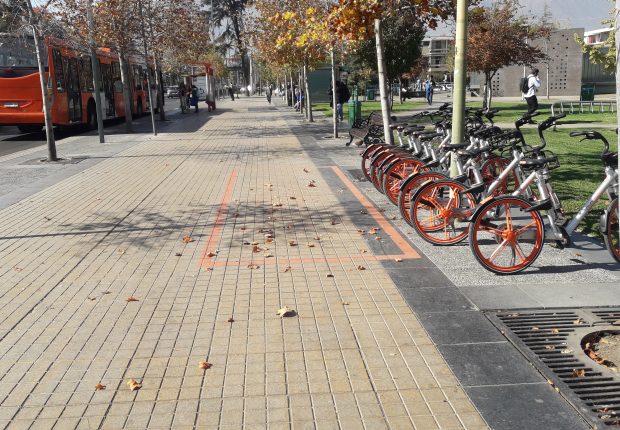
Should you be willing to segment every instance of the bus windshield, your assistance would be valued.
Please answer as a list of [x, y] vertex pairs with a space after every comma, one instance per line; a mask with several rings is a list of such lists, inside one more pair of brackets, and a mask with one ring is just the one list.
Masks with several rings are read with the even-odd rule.
[[[35, 51], [34, 40], [32, 36], [18, 35], [20, 36], [2, 34], [0, 37], [0, 77], [17, 77], [38, 72], [37, 60]], [[43, 58], [44, 66], [47, 67], [47, 57], [44, 53]]]

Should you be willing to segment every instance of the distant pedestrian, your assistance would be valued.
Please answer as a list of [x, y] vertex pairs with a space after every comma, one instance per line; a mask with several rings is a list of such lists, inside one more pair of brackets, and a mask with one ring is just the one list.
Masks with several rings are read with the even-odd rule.
[[271, 103], [272, 91], [272, 87], [270, 84], [266, 89], [266, 97], [269, 104]]
[[234, 91], [233, 87], [232, 86], [232, 85], [228, 87], [228, 92], [231, 99], [233, 101], [235, 100]]
[[425, 91], [426, 99], [429, 105], [433, 104], [432, 103], [434, 89], [433, 86], [434, 81], [433, 83], [432, 77], [429, 76], [425, 82]]
[[180, 104], [180, 108], [182, 113], [185, 113], [188, 108], [187, 103], [187, 90], [185, 85], [182, 81], [178, 86], [179, 92]]
[[[336, 116], [338, 121], [343, 121], [343, 105], [348, 101], [350, 97], [350, 93], [348, 88], [346, 84], [340, 80], [336, 82]], [[333, 103], [333, 92], [330, 87], [329, 94], [332, 98], [330, 100], [330, 108]]]
[[540, 71], [536, 68], [533, 68], [531, 72], [528, 76], [528, 83], [527, 81], [528, 91], [522, 94], [528, 104], [528, 114], [534, 113], [539, 107], [536, 94], [541, 85], [541, 82], [538, 75]]

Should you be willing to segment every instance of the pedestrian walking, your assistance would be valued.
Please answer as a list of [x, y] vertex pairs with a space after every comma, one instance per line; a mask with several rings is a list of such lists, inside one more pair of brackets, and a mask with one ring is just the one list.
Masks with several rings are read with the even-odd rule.
[[[336, 81], [336, 116], [338, 121], [343, 121], [343, 105], [348, 101], [350, 97], [350, 93], [346, 83], [340, 81]], [[329, 91], [330, 99], [330, 107], [333, 107], [333, 91], [331, 87]]]
[[187, 98], [186, 91], [187, 91], [184, 83], [182, 82], [178, 85], [179, 91], [180, 105], [181, 113], [185, 113], [188, 108], [187, 103]]
[[425, 89], [426, 99], [429, 105], [433, 104], [432, 103], [434, 88], [434, 83], [432, 79], [432, 76], [429, 76], [425, 82]]
[[190, 106], [194, 106], [195, 108], [195, 113], [198, 113], [199, 106], [198, 105], [198, 97], [199, 99], [198, 92], [198, 88], [194, 85], [191, 86], [190, 95]]
[[269, 104], [271, 103], [272, 91], [272, 87], [270, 84], [266, 89], [266, 97]]
[[533, 68], [527, 78], [527, 92], [523, 92], [522, 88], [523, 96], [527, 102], [528, 108], [528, 114], [534, 113], [539, 107], [536, 94], [542, 84], [538, 75], [540, 71], [536, 68]]
[[232, 85], [228, 87], [228, 92], [231, 99], [233, 101], [235, 100], [234, 95], [234, 90], [232, 86]]

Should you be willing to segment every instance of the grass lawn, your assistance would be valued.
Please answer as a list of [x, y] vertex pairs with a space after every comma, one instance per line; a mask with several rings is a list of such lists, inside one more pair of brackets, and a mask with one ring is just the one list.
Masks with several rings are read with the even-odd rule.
[[[616, 112], [611, 113], [606, 111], [602, 113], [598, 112], [598, 107], [594, 108], [594, 113], [589, 112], [589, 107], [584, 107], [584, 113], [579, 113], [577, 106], [575, 104], [575, 113], [570, 113], [569, 105], [565, 103], [565, 113], [567, 113], [567, 117], [559, 121], [566, 124], [571, 122], [578, 123], [590, 123], [594, 126], [599, 125], [616, 124], [617, 118]], [[494, 118], [494, 122], [505, 123], [512, 123], [524, 113], [527, 111], [527, 104], [524, 100], [523, 102], [492, 102], [491, 107], [501, 109]], [[551, 114], [551, 107], [552, 103], [539, 99], [539, 110], [541, 114], [537, 119], [543, 119]], [[482, 107], [482, 101], [478, 102], [468, 102], [467, 105], [473, 107]], [[561, 112], [557, 109], [556, 113]]]
[[[426, 103], [420, 99], [413, 100], [409, 99], [401, 104], [395, 100], [392, 111], [396, 114], [403, 113], [426, 105]], [[363, 101], [361, 104], [361, 114], [362, 118], [367, 116], [374, 111], [381, 111], [381, 106], [380, 101]], [[317, 112], [324, 112], [329, 118], [332, 114], [332, 108], [330, 108], [329, 103], [325, 102], [326, 103], [313, 103], [313, 110]], [[348, 104], [343, 105], [343, 111], [345, 122], [348, 117]], [[440, 107], [438, 103], [436, 107]]]
[[[568, 134], [572, 131], [585, 129], [573, 129], [558, 127], [557, 131], [548, 130], [544, 135], [547, 142], [547, 148], [557, 155], [560, 162], [560, 167], [552, 172], [552, 186], [561, 200], [567, 216], [573, 217], [598, 186], [604, 177], [604, 171], [600, 156], [604, 146], [600, 141], [588, 140], [580, 142], [578, 138], [571, 138]], [[599, 218], [609, 201], [606, 197], [599, 200], [577, 229], [587, 234], [600, 236], [598, 230]], [[613, 130], [604, 130], [599, 130], [607, 139], [610, 143], [610, 151], [618, 151], [617, 136]], [[539, 138], [535, 129], [531, 128], [523, 130], [527, 142], [533, 146], [539, 144]]]

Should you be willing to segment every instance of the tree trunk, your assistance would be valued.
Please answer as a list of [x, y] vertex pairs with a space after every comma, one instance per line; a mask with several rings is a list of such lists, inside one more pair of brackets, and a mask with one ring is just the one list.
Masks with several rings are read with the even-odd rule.
[[375, 19], [376, 46], [379, 82], [379, 86], [384, 129], [384, 135], [386, 144], [393, 145], [393, 135], [389, 127], [390, 119], [390, 113], [388, 96], [386, 93], [387, 90], [385, 69], [384, 52], [382, 36], [382, 23], [381, 19]]
[[305, 62], [303, 68], [304, 66], [304, 84], [306, 95], [305, 93], [306, 109], [306, 115], [309, 122], [314, 122], [313, 116], [312, 105], [311, 97], [310, 92], [308, 80], [308, 69], [307, 62]]
[[[163, 99], [164, 95], [163, 96], [161, 81], [160, 76], [158, 56], [156, 54], [154, 57], [154, 64], [155, 80], [157, 91], [157, 105], [159, 112], [160, 121], [166, 121]], [[214, 96], [215, 98], [215, 93]]]
[[[295, 102], [294, 99], [295, 93], [294, 89], [293, 76], [292, 70], [289, 70], [290, 90], [290, 97], [291, 107], [294, 107]], [[287, 104], [288, 106], [289, 99], [287, 99]]]
[[332, 109], [333, 131], [333, 137], [338, 139], [338, 124], [336, 108], [337, 102], [337, 97], [335, 89], [336, 87], [336, 77], [337, 73], [336, 68], [334, 47], [330, 50], [331, 68], [332, 92]]
[[399, 104], [403, 104], [402, 93], [403, 84], [402, 83], [402, 77], [400, 77], [398, 78], [399, 86]]
[[96, 46], [94, 36], [94, 26], [92, 8], [92, 0], [86, 0], [88, 26], [90, 55], [91, 61], [93, 80], [93, 87], [95, 99], [95, 107], [97, 119], [97, 126], [99, 139], [100, 143], [105, 143], [105, 139], [103, 127], [103, 109], [101, 95], [101, 74], [96, 52]]
[[123, 93], [123, 99], [125, 119], [125, 128], [127, 133], [131, 133], [133, 131], [132, 122], [132, 103], [130, 89], [129, 75], [127, 67], [127, 63], [124, 50], [119, 48], [118, 51], [119, 64], [120, 68], [121, 78]]
[[[47, 145], [48, 149], [48, 161], [57, 161], [57, 154], [52, 120], [48, 93], [45, 76], [45, 71], [41, 51], [40, 40], [36, 25], [33, 24], [32, 27], [35, 47], [39, 73], [40, 79], [40, 84], [42, 93], [44, 119]], [[31, 19], [33, 19], [32, 12], [32, 7], [29, 0], [29, 11]]]

